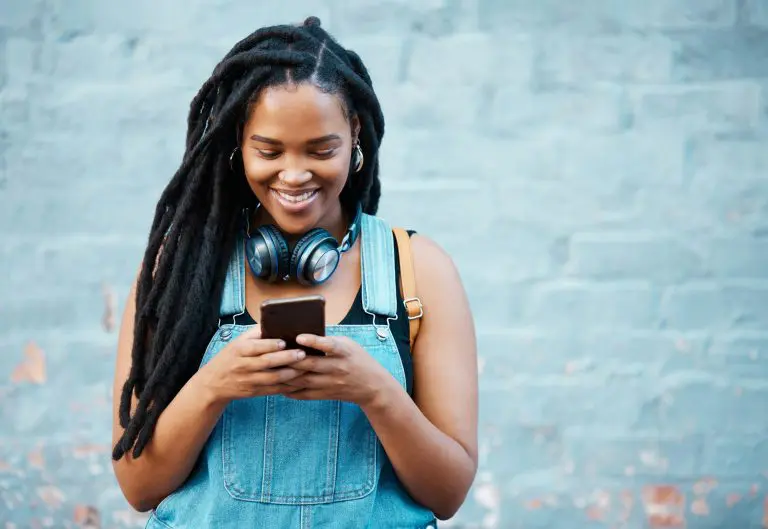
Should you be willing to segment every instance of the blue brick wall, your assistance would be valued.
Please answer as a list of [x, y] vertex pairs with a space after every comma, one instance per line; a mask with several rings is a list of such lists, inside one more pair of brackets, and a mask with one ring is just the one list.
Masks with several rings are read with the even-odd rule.
[[130, 6], [92, 0], [0, 0], [0, 423], [0, 528], [140, 527], [144, 516], [131, 512], [116, 486], [109, 460], [112, 373], [117, 321], [144, 243], [156, 199], [180, 160], [188, 103], [215, 63], [237, 39], [263, 24], [291, 21], [313, 14], [368, 63], [389, 121], [383, 148], [383, 216], [434, 237], [454, 255], [468, 289], [478, 327], [481, 379], [480, 471], [465, 507], [446, 528], [768, 528], [768, 49], [768, 0], [420, 0], [342, 0], [274, 2], [267, 6], [231, 0], [133, 1]]

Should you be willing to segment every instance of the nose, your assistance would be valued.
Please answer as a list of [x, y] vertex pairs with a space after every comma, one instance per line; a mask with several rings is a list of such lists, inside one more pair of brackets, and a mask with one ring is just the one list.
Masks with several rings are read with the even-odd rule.
[[278, 177], [281, 182], [292, 187], [299, 187], [312, 179], [312, 172], [301, 169], [285, 169], [278, 172]]

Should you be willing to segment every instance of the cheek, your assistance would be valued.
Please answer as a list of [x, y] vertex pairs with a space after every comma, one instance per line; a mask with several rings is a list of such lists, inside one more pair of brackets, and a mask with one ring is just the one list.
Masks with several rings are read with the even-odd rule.
[[349, 162], [341, 157], [330, 160], [324, 161], [316, 167], [310, 170], [314, 173], [315, 177], [324, 181], [328, 185], [333, 187], [342, 188], [346, 181], [349, 169]]

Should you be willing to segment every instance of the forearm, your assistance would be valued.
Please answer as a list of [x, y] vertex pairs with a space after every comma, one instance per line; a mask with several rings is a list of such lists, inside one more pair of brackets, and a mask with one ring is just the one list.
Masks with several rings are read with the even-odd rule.
[[438, 518], [447, 519], [454, 515], [463, 502], [475, 476], [476, 462], [461, 444], [440, 430], [427, 419], [408, 394], [393, 380], [371, 404], [362, 407], [386, 452], [400, 481], [415, 500], [433, 511]]
[[160, 501], [180, 486], [190, 474], [201, 451], [223, 411], [227, 403], [215, 399], [202, 383], [198, 373], [187, 382], [163, 412], [159, 418], [151, 440], [137, 459], [131, 458], [131, 450], [127, 451], [123, 458], [114, 463], [115, 474], [122, 490], [130, 504], [139, 511], [146, 511], [156, 507]]

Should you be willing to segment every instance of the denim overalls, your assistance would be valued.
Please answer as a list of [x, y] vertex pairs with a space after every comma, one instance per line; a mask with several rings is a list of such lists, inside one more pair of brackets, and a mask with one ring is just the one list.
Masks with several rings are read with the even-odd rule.
[[[366, 416], [357, 405], [336, 401], [295, 401], [279, 395], [236, 400], [228, 405], [206, 444], [195, 467], [187, 481], [160, 503], [149, 519], [147, 528], [309, 529], [318, 527], [359, 529], [364, 528], [436, 528], [434, 514], [411, 499], [395, 476], [393, 469]], [[371, 324], [327, 326], [326, 335], [345, 335], [357, 341], [406, 388], [403, 365], [394, 339], [389, 331], [389, 321], [397, 317], [393, 235], [389, 224], [376, 217], [363, 214], [360, 234], [363, 308], [371, 317]], [[230, 263], [221, 302], [221, 324], [209, 344], [202, 360], [202, 366], [249, 326], [231, 324], [234, 315], [245, 313], [245, 260], [243, 244], [238, 243]]]

